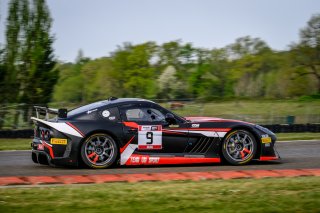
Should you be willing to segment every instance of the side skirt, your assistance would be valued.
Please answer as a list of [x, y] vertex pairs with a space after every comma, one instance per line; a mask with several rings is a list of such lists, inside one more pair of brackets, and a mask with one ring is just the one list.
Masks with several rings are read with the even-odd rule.
[[189, 157], [181, 157], [155, 156], [132, 154], [129, 158], [125, 163], [124, 165], [158, 165], [187, 164], [193, 164], [212, 163], [220, 163], [222, 159], [218, 158], [209, 158]]

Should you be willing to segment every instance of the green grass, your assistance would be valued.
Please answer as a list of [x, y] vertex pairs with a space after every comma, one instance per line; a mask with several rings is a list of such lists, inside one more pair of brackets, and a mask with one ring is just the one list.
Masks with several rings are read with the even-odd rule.
[[[3, 150], [26, 150], [30, 149], [30, 144], [32, 140], [33, 139], [8, 139], [0, 138], [0, 151]], [[309, 140], [316, 139], [320, 140], [320, 133], [277, 133], [276, 136], [277, 134], [278, 141], [297, 140]]]
[[[310, 101], [306, 102], [286, 100], [261, 100], [257, 101], [247, 100], [242, 100], [238, 101], [233, 101], [211, 102], [200, 104], [202, 103], [190, 103], [185, 105], [185, 110], [180, 111], [193, 115], [197, 115], [198, 113], [202, 113], [203, 115], [230, 114], [266, 114], [268, 115], [273, 112], [274, 114], [283, 115], [290, 115], [313, 114], [320, 114], [320, 100]], [[168, 103], [164, 105], [168, 107]]]
[[276, 133], [278, 141], [298, 140], [320, 140], [320, 133]]
[[22, 138], [12, 139], [0, 138], [0, 150], [27, 150], [31, 149], [31, 145], [32, 139], [26, 139]]
[[[314, 123], [320, 121], [320, 100], [308, 101], [305, 102], [293, 100], [242, 100], [236, 101], [236, 98], [235, 101], [221, 101], [205, 103], [193, 103], [195, 102], [186, 103], [183, 109], [174, 110], [177, 114], [184, 116], [207, 116], [227, 118], [238, 119], [261, 124], [278, 123], [286, 123], [286, 117], [290, 115], [295, 117], [295, 123]], [[166, 103], [163, 106], [170, 109], [170, 104]]]
[[114, 183], [95, 185], [77, 185], [19, 188], [0, 188], [0, 212], [84, 212], [88, 213], [95, 212], [168, 212], [172, 213], [177, 212], [249, 212], [319, 212], [320, 200], [320, 177], [300, 177], [298, 178], [274, 178], [257, 180], [253, 179], [221, 180], [200, 181], [196, 182], [190, 181], [151, 182], [133, 183]]

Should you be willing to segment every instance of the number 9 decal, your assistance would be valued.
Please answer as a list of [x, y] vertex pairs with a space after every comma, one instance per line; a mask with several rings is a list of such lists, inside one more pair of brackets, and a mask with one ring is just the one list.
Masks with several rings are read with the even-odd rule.
[[149, 141], [147, 141], [146, 144], [152, 144], [153, 142], [153, 132], [147, 132], [146, 134], [146, 138], [149, 139], [151, 140]]
[[162, 127], [161, 125], [157, 125], [155, 126], [139, 126], [138, 137], [138, 149], [143, 150], [147, 150], [162, 149]]

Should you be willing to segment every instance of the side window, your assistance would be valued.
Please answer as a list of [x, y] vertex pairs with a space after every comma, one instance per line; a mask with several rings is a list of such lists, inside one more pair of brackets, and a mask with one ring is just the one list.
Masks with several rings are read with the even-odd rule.
[[153, 108], [134, 108], [132, 109], [126, 109], [125, 112], [127, 120], [128, 121], [147, 121], [151, 122], [156, 121], [161, 121], [165, 120], [165, 116], [158, 110]]
[[120, 120], [120, 116], [119, 111], [117, 107], [113, 107], [115, 108], [103, 109], [102, 109], [100, 113], [103, 118], [107, 120], [116, 122]]
[[147, 119], [145, 114], [142, 109], [137, 108], [135, 109], [127, 109], [126, 112], [126, 116], [128, 121], [145, 121]]
[[158, 110], [153, 108], [151, 108], [146, 111], [149, 113], [152, 120], [153, 121], [163, 121], [165, 120], [165, 116]]

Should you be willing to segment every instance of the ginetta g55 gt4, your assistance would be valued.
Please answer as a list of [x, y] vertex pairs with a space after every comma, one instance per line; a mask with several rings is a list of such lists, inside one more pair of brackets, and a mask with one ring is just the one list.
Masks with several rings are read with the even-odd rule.
[[[181, 117], [153, 102], [148, 100], [132, 98], [116, 98], [112, 97], [107, 100], [97, 102], [68, 111], [64, 109], [54, 109], [43, 107], [35, 107], [37, 116], [31, 118], [35, 124], [34, 137], [32, 144], [32, 160], [36, 163], [54, 165], [77, 165], [81, 162], [92, 168], [106, 168], [115, 164], [126, 165], [151, 165], [207, 163], [218, 163], [222, 160], [234, 165], [246, 164], [254, 159], [262, 161], [275, 160], [280, 158], [274, 147], [276, 136], [271, 131], [258, 125], [240, 121], [206, 117]], [[55, 114], [55, 118], [50, 118], [49, 114]]]

